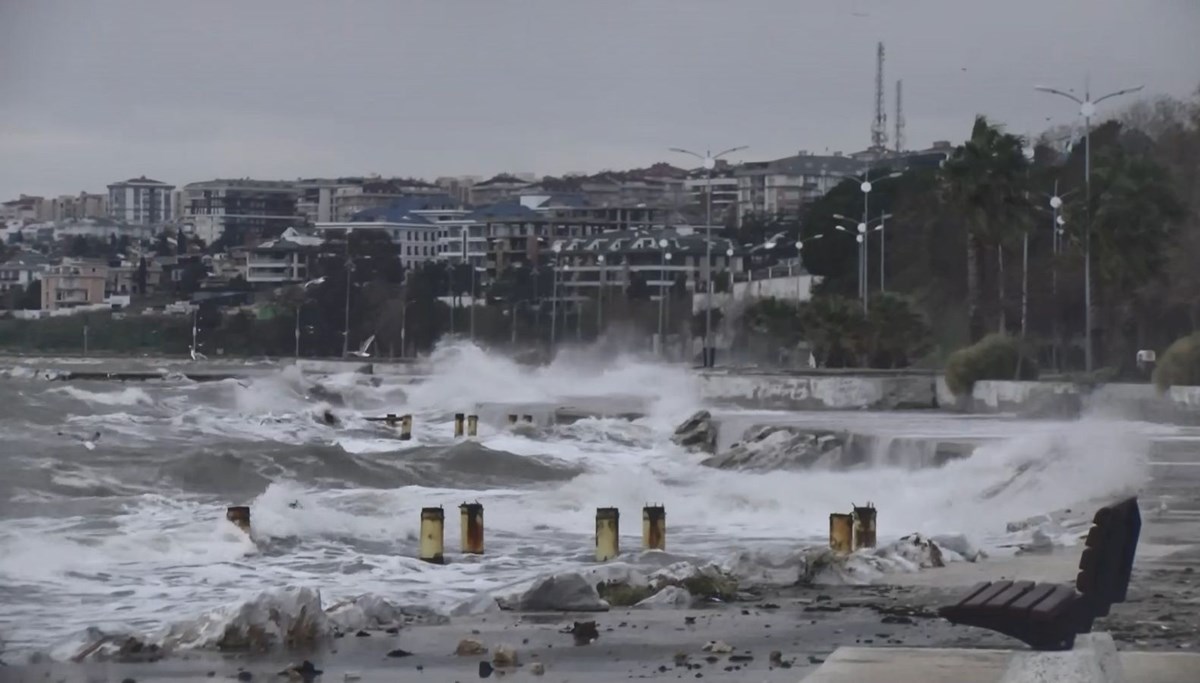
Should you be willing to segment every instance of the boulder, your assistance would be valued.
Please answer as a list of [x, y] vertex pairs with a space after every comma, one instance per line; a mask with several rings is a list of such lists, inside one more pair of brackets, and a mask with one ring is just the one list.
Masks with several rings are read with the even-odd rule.
[[821, 464], [848, 464], [843, 462], [848, 439], [844, 433], [773, 425], [758, 425], [747, 429], [740, 441], [727, 451], [706, 459], [701, 463], [712, 468], [757, 471], [808, 469]]
[[692, 606], [693, 598], [687, 589], [677, 586], [667, 586], [653, 595], [642, 600], [634, 605], [635, 608], [646, 609], [686, 609]]
[[672, 437], [673, 442], [690, 450], [715, 453], [717, 441], [717, 427], [708, 410], [700, 410], [694, 414], [677, 427]]
[[336, 626], [342, 633], [368, 629], [383, 629], [404, 623], [405, 617], [403, 610], [395, 605], [375, 595], [367, 594], [348, 601], [337, 603], [326, 610], [326, 614], [330, 622]]
[[579, 612], [608, 611], [609, 605], [601, 599], [595, 587], [578, 573], [571, 572], [551, 576], [540, 579], [517, 600], [517, 609], [523, 611], [560, 611]]

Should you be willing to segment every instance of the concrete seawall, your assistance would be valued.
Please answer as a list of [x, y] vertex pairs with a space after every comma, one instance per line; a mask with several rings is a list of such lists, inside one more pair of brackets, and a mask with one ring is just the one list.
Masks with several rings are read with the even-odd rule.
[[792, 410], [929, 409], [937, 407], [936, 375], [930, 374], [881, 374], [877, 375], [827, 374], [757, 374], [714, 371], [701, 374], [701, 397], [715, 404], [752, 408]]
[[944, 380], [938, 379], [938, 403], [946, 409], [972, 413], [1014, 413], [1035, 417], [1070, 417], [1086, 412], [1117, 415], [1131, 419], [1188, 424], [1200, 423], [1200, 386], [1174, 387], [1161, 394], [1153, 385], [1120, 383], [1092, 386], [1061, 382], [979, 381], [969, 397], [955, 397], [946, 386]]

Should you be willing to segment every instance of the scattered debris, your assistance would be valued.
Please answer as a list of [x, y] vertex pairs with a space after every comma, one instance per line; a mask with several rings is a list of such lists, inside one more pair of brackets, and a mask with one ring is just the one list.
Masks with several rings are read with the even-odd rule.
[[487, 654], [488, 648], [480, 641], [473, 639], [463, 639], [458, 644], [455, 650], [455, 654], [459, 656], [477, 656]]
[[565, 632], [572, 634], [576, 645], [586, 645], [597, 640], [599, 636], [599, 632], [595, 621], [587, 621], [585, 622], [574, 622], [570, 629]]
[[703, 646], [702, 650], [706, 652], [711, 652], [717, 654], [727, 654], [733, 652], [733, 648], [728, 644], [718, 640], [710, 641]]
[[478, 669], [480, 679], [481, 678], [486, 678], [490, 677], [494, 670], [493, 666], [489, 662], [485, 661], [480, 661]]
[[769, 664], [774, 667], [780, 666], [782, 663], [782, 652], [777, 650], [770, 652], [769, 659]]
[[515, 667], [519, 665], [519, 658], [515, 649], [509, 646], [503, 645], [497, 645], [493, 653], [492, 662], [493, 666], [499, 668]]
[[323, 671], [318, 669], [308, 660], [304, 660], [300, 665], [293, 665], [278, 673], [281, 676], [286, 676], [291, 679], [304, 681], [306, 683], [311, 683], [316, 677], [321, 675]]
[[394, 649], [396, 650], [389, 651], [386, 656], [392, 658], [400, 658], [405, 657], [412, 656], [413, 653], [406, 651], [402, 649]]
[[544, 675], [545, 671], [545, 667], [543, 663], [539, 662], [534, 662], [530, 667], [530, 672], [532, 675], [539, 676]]

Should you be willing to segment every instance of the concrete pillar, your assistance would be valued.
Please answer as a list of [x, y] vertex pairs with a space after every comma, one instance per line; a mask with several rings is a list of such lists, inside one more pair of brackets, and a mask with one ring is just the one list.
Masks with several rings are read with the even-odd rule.
[[533, 416], [528, 414], [522, 416], [522, 421], [526, 423], [533, 423]]
[[610, 508], [597, 508], [596, 515], [596, 529], [595, 536], [596, 558], [597, 562], [604, 562], [613, 559], [619, 555], [619, 508], [608, 507]]
[[407, 415], [401, 416], [400, 421], [400, 440], [411, 440], [412, 436], [412, 432], [413, 420], [411, 414]]
[[513, 425], [517, 424], [518, 420], [518, 414], [509, 414], [507, 417], [508, 424]]
[[483, 518], [484, 510], [483, 505], [477, 502], [472, 504], [465, 503], [460, 506], [461, 528], [461, 551], [465, 554], [484, 554], [484, 523]]
[[876, 510], [870, 502], [865, 507], [853, 506], [853, 549], [876, 548]]
[[665, 507], [661, 506], [644, 506], [643, 511], [643, 549], [665, 550], [666, 540], [666, 530]]
[[419, 559], [436, 564], [444, 564], [444, 513], [442, 507], [426, 507], [421, 510], [420, 525], [420, 536]]
[[851, 514], [839, 513], [831, 513], [829, 517], [830, 529], [830, 548], [836, 552], [847, 553], [852, 551], [853, 528], [853, 519]]
[[476, 437], [478, 430], [478, 415], [467, 415], [467, 437]]
[[464, 421], [465, 417], [463, 413], [456, 413], [454, 416], [454, 428], [453, 434], [455, 438], [461, 438], [464, 434]]
[[226, 514], [226, 519], [247, 534], [250, 534], [251, 528], [251, 512], [249, 506], [228, 506]]

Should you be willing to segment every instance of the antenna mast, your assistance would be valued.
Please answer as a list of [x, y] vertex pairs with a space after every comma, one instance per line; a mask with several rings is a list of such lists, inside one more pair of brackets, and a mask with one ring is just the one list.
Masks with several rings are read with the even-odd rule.
[[877, 67], [875, 81], [875, 115], [871, 130], [872, 148], [879, 153], [887, 150], [887, 126], [886, 113], [884, 107], [884, 91], [883, 80], [884, 58], [884, 44], [880, 41], [877, 45]]
[[905, 123], [903, 113], [902, 80], [896, 80], [896, 102], [894, 126], [895, 126], [894, 141], [894, 151], [898, 154], [904, 152], [904, 129]]

